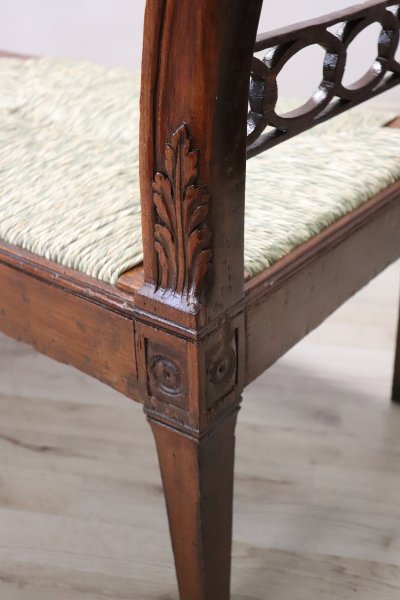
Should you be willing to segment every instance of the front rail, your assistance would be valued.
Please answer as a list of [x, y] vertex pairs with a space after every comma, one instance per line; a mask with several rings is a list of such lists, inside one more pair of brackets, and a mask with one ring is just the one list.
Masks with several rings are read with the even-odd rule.
[[[400, 83], [400, 63], [396, 58], [400, 34], [400, 3], [386, 0], [382, 2], [368, 2], [333, 14], [266, 34], [258, 35], [254, 52], [267, 51], [263, 59], [254, 56], [252, 69], [249, 99], [247, 158], [254, 156], [263, 151], [390, 89]], [[305, 48], [314, 45], [320, 45], [326, 52], [323, 67], [323, 78], [317, 90], [309, 101], [299, 108], [283, 115], [279, 115], [276, 110], [279, 93], [277, 79], [279, 74], [287, 62], [295, 55]], [[347, 87], [343, 84], [348, 48], [355, 38], [372, 23], [379, 23], [382, 28], [379, 36], [377, 57], [369, 71], [359, 80]], [[338, 26], [334, 32], [329, 29]]]

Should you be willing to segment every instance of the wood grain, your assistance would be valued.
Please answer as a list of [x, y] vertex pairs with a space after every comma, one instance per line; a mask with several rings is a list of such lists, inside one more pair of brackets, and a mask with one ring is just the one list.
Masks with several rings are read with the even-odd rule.
[[144, 282], [144, 277], [143, 264], [141, 264], [136, 267], [126, 272], [119, 277], [117, 285], [119, 289], [123, 290], [129, 294], [135, 294], [143, 286]]
[[[253, 379], [400, 254], [399, 182], [244, 286], [243, 271], [247, 90], [262, 0], [147, 0], [142, 71], [140, 163], [144, 268], [123, 278], [118, 287], [109, 286], [4, 244], [0, 245], [0, 330], [58, 360], [70, 364], [134, 398], [142, 401], [156, 434], [182, 600], [228, 600], [229, 590], [233, 449], [232, 417], [239, 405], [244, 382]], [[398, 440], [390, 422], [382, 417], [382, 454], [373, 446], [368, 456], [354, 448], [359, 440], [352, 429], [344, 456], [339, 453], [347, 437], [339, 431], [334, 448], [340, 448], [336, 464], [325, 444], [327, 430], [348, 423], [360, 425], [360, 406], [347, 421], [345, 407], [339, 415], [334, 409], [344, 390], [327, 391], [328, 407], [320, 405], [320, 384], [317, 402], [311, 405], [305, 393], [296, 419], [306, 427], [297, 438], [287, 414], [276, 436], [281, 462], [272, 463], [272, 477], [260, 488], [270, 494], [264, 530], [261, 526], [265, 505], [254, 507], [252, 496], [246, 504], [246, 525], [237, 528], [238, 551], [248, 569], [237, 598], [249, 598], [252, 571], [260, 556], [271, 565], [261, 598], [283, 584], [273, 576], [280, 559], [315, 575], [310, 562], [320, 556], [321, 572], [343, 574], [338, 543], [327, 535], [341, 527], [347, 547], [345, 557], [366, 561], [362, 569], [345, 561], [357, 574], [347, 577], [354, 599], [354, 579], [365, 577], [373, 562], [382, 558], [375, 545], [382, 544], [389, 565], [398, 563], [399, 543], [392, 530], [394, 521], [378, 511], [372, 520], [363, 495], [357, 511], [348, 519], [332, 515], [332, 505], [341, 478], [347, 483], [357, 475], [360, 490], [372, 490], [369, 502], [387, 508], [392, 502], [382, 498], [382, 465], [398, 465], [390, 450]], [[149, 535], [143, 520], [147, 507], [134, 514], [130, 532], [123, 517], [118, 526], [108, 520], [119, 516], [96, 476], [92, 481], [97, 502], [78, 508], [78, 520], [69, 518], [70, 504], [59, 505], [42, 481], [38, 514], [31, 532], [25, 511], [30, 508], [30, 495], [7, 492], [3, 500], [7, 517], [19, 515], [0, 539], [0, 583], [6, 594], [29, 589], [28, 597], [43, 599], [54, 581], [58, 600], [68, 597], [104, 598], [163, 597], [174, 592], [168, 581], [168, 566], [161, 571], [154, 559], [160, 549], [159, 518], [151, 514], [151, 588], [142, 585], [142, 568], [137, 571], [138, 584], [133, 595], [131, 565], [140, 563]], [[38, 467], [34, 457], [50, 456], [52, 470], [59, 474], [60, 457], [72, 472], [64, 487], [75, 489], [68, 502], [79, 505], [86, 482], [85, 472], [102, 453], [102, 445], [70, 417], [83, 439], [83, 450], [78, 450], [75, 435], [60, 438], [61, 425], [50, 431], [45, 415], [49, 402], [38, 402], [36, 418], [14, 393], [1, 420], [0, 442], [17, 465]], [[265, 451], [254, 447], [260, 432], [273, 442], [272, 422], [260, 413], [252, 426], [244, 494], [259, 476], [258, 466]], [[129, 467], [132, 463], [119, 434], [111, 433], [112, 414], [108, 411], [100, 428]], [[100, 479], [119, 480], [116, 454], [96, 471]], [[48, 550], [43, 512], [49, 506], [57, 553]], [[317, 423], [317, 449], [310, 459], [304, 439]], [[293, 485], [292, 503], [300, 502], [300, 510], [290, 511], [279, 492]], [[8, 421], [15, 405], [28, 415], [17, 427]], [[86, 411], [63, 404], [63, 427], [70, 410], [83, 414], [85, 425], [92, 423]], [[145, 464], [139, 479], [146, 491], [148, 453], [141, 444], [141, 458]], [[111, 581], [112, 562], [120, 551], [125, 566]], [[319, 599], [325, 587], [314, 578], [308, 588]], [[398, 480], [393, 480], [393, 514], [398, 514]], [[80, 532], [88, 520], [95, 541], [87, 542]], [[16, 567], [28, 555], [31, 561], [22, 577]], [[353, 472], [337, 473], [342, 461], [348, 465], [354, 460]], [[184, 203], [194, 201], [197, 214], [185, 213]], [[374, 460], [373, 482], [362, 471]], [[312, 490], [323, 507], [316, 519]], [[298, 582], [290, 584], [281, 597], [292, 597]], [[296, 530], [290, 545], [284, 530], [288, 525]], [[379, 583], [377, 576], [370, 587], [376, 600]], [[134, 532], [140, 540], [132, 547], [129, 534]], [[392, 583], [389, 569], [377, 569]], [[31, 534], [41, 551], [33, 554]], [[273, 553], [260, 549], [266, 540]], [[247, 533], [249, 523], [255, 535], [251, 540]], [[296, 385], [289, 398], [300, 396]], [[327, 496], [318, 497], [324, 482]], [[151, 484], [151, 492], [161, 492], [158, 485]], [[210, 278], [204, 271], [212, 261]], [[98, 580], [92, 573], [104, 569]], [[124, 584], [117, 590], [120, 576]]]
[[29, 343], [39, 351], [59, 361], [72, 365], [129, 396], [138, 399], [134, 333], [133, 321], [93, 302], [37, 280], [30, 276], [0, 263], [0, 330], [15, 339]]
[[[398, 301], [400, 265], [390, 267], [256, 381], [246, 389], [237, 431], [235, 514], [234, 518], [232, 600], [338, 600], [397, 600], [400, 594], [399, 463], [400, 411], [388, 403]], [[0, 336], [0, 521], [0, 598], [10, 600], [178, 600], [168, 528], [155, 449], [140, 407], [87, 376], [34, 352], [31, 348]]]
[[[142, 69], [140, 144], [140, 177], [144, 256], [144, 284], [135, 296], [135, 306], [147, 322], [140, 330], [137, 343], [140, 357], [140, 381], [145, 399], [145, 408], [155, 431], [169, 512], [181, 600], [228, 600], [230, 593], [230, 529], [232, 500], [233, 438], [231, 416], [241, 400], [243, 364], [243, 317], [236, 326], [238, 307], [244, 296], [244, 208], [246, 157], [246, 120], [251, 63], [262, 0], [219, 0], [147, 0], [146, 6]], [[180, 335], [165, 343], [165, 325], [162, 320], [181, 327]], [[231, 433], [220, 437], [220, 447], [210, 437], [217, 428]], [[179, 519], [185, 524], [180, 530]]]
[[[244, 203], [246, 156], [246, 133], [245, 126], [248, 103], [248, 84], [259, 16], [262, 4], [261, 0], [219, 0], [195, 0], [148, 0], [146, 6], [145, 29], [142, 70], [141, 119], [141, 146], [140, 169], [143, 228], [145, 286], [140, 291], [136, 300], [144, 310], [193, 328], [199, 328], [215, 320], [243, 298]], [[164, 289], [158, 293], [159, 268], [155, 232], [155, 214], [153, 200], [153, 183], [156, 173], [165, 173], [165, 149], [174, 132], [184, 124], [188, 127], [194, 150], [198, 151], [199, 161], [200, 184], [207, 188], [210, 199], [209, 225], [212, 239], [212, 277], [199, 306], [192, 308], [170, 289], [169, 295]], [[183, 256], [177, 255], [176, 260], [182, 260]], [[190, 30], [190, 36], [181, 34]]]
[[105, 307], [115, 312], [131, 318], [133, 317], [134, 301], [133, 295], [125, 293], [114, 286], [102, 282], [83, 273], [63, 266], [15, 246], [10, 245], [0, 240], [0, 263], [6, 265], [47, 285], [55, 287], [82, 298]]
[[193, 600], [207, 600], [214, 598], [220, 600], [229, 600], [230, 593], [233, 481], [235, 439], [234, 434], [237, 410], [222, 425], [199, 440], [181, 434], [176, 430], [151, 420], [150, 422], [156, 441], [160, 466], [163, 480], [181, 598], [189, 598]]

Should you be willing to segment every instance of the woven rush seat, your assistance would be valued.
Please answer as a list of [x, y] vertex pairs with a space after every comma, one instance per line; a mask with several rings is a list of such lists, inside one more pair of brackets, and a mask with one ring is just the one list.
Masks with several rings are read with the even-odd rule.
[[[0, 62], [0, 182], [0, 239], [58, 263], [114, 285], [123, 272], [142, 262], [142, 251], [138, 164], [139, 94], [140, 85], [139, 76], [121, 69], [107, 69], [89, 64], [47, 59], [16, 60], [3, 58]], [[245, 267], [250, 276], [254, 276], [400, 178], [400, 130], [381, 127], [396, 115], [356, 109], [248, 161], [246, 186]]]

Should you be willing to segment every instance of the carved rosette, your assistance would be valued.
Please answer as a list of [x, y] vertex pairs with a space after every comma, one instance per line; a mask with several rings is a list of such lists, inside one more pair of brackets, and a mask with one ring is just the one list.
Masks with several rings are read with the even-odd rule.
[[165, 158], [165, 173], [158, 172], [153, 183], [153, 200], [155, 212], [155, 245], [158, 257], [158, 277], [157, 288], [171, 291], [179, 296], [189, 305], [197, 305], [200, 299], [205, 279], [211, 263], [212, 254], [211, 247], [211, 232], [207, 222], [210, 204], [210, 199], [204, 186], [198, 184], [198, 150], [191, 149], [191, 142], [186, 125], [182, 125], [173, 135], [171, 141], [166, 145]]
[[189, 340], [166, 331], [144, 323], [137, 323], [137, 361], [139, 378], [141, 382], [145, 411], [150, 418], [156, 419], [195, 436], [201, 435], [218, 420], [238, 407], [244, 383], [244, 314], [233, 317], [230, 321], [221, 322], [219, 327], [198, 340]]
[[184, 362], [182, 365], [182, 357], [178, 355], [173, 357], [163, 354], [162, 349], [158, 345], [153, 343], [148, 345], [147, 366], [148, 364], [148, 388], [151, 395], [162, 402], [172, 405], [183, 410], [187, 410], [187, 383], [184, 368]]
[[158, 355], [153, 358], [149, 367], [150, 369], [150, 380], [152, 383], [152, 388], [157, 391], [173, 398], [181, 394], [182, 394], [182, 374], [179, 366], [175, 364], [172, 360], [161, 355]]

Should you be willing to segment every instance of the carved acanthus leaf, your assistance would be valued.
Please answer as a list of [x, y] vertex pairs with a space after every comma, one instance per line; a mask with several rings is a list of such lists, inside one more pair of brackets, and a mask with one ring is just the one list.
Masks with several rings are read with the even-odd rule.
[[156, 215], [155, 235], [158, 258], [158, 287], [166, 290], [170, 290], [179, 295], [189, 304], [195, 304], [199, 301], [205, 278], [209, 269], [212, 257], [211, 244], [211, 232], [207, 223], [210, 201], [206, 188], [198, 185], [198, 150], [191, 150], [191, 143], [186, 126], [182, 125], [173, 135], [166, 147], [165, 158], [165, 173], [157, 173], [153, 185], [153, 199]]

